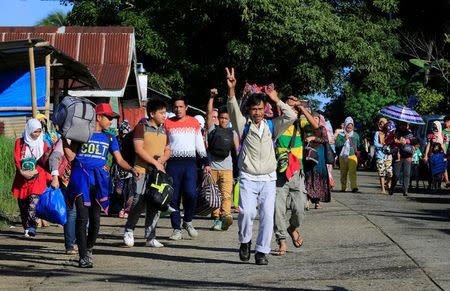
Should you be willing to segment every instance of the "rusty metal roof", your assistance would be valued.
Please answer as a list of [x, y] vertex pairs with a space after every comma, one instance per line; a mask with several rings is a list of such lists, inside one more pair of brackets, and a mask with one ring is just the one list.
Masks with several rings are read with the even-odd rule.
[[34, 59], [36, 66], [45, 66], [45, 56], [50, 54], [53, 65], [51, 67], [51, 75], [53, 79], [69, 79], [73, 80], [75, 84], [72, 88], [78, 88], [76, 87], [98, 89], [99, 85], [95, 77], [86, 66], [61, 52], [42, 39], [33, 39], [24, 40], [0, 42], [0, 71], [13, 70], [20, 68], [29, 68], [29, 61], [28, 48], [33, 46], [34, 54]]
[[86, 65], [96, 78], [100, 86], [104, 90], [124, 90], [130, 73], [132, 59], [135, 54], [134, 28], [130, 27], [86, 27], [68, 26], [64, 27], [46, 26], [37, 26], [35, 27], [0, 27], [0, 41], [20, 40], [32, 38], [38, 38], [46, 40], [53, 46], [60, 51], [78, 61]]

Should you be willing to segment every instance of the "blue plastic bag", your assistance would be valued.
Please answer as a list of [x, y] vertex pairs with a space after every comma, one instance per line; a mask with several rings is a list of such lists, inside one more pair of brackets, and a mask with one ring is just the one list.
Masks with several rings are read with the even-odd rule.
[[42, 219], [58, 224], [65, 225], [67, 221], [67, 214], [66, 203], [63, 195], [60, 189], [53, 189], [52, 187], [48, 187], [40, 197], [38, 203], [36, 207], [36, 216]]

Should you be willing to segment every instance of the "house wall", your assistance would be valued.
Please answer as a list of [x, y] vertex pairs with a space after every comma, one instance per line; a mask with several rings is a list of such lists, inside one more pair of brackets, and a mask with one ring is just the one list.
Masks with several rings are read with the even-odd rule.
[[4, 124], [4, 129], [2, 134], [6, 136], [11, 137], [17, 138], [21, 136], [25, 128], [27, 118], [25, 117], [27, 116], [13, 116], [9, 117], [0, 117], [0, 122]]

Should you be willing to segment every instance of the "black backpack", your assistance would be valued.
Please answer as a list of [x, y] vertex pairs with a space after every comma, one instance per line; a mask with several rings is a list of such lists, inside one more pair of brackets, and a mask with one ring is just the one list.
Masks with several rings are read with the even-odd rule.
[[208, 135], [208, 151], [215, 157], [221, 159], [225, 159], [229, 155], [232, 148], [233, 148], [234, 142], [233, 129], [229, 128], [224, 128], [216, 126], [214, 130]]
[[134, 148], [133, 138], [134, 134], [134, 130], [132, 130], [129, 132], [121, 139], [120, 144], [120, 151], [123, 158], [130, 166], [134, 166], [136, 154]]

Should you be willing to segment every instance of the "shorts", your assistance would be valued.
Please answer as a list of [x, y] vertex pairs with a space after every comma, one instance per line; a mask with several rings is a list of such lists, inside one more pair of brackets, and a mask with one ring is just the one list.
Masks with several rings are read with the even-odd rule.
[[378, 159], [376, 162], [377, 170], [379, 177], [385, 177], [390, 178], [393, 176], [392, 161], [393, 160], [387, 159]]

